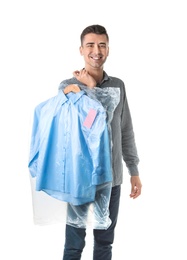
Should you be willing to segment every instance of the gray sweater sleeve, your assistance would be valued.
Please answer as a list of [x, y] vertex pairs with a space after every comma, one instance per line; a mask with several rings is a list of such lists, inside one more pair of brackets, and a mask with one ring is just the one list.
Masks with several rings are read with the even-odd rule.
[[127, 167], [130, 175], [133, 176], [139, 175], [138, 167], [139, 159], [137, 152], [137, 150], [135, 140], [133, 127], [132, 120], [126, 95], [125, 86], [121, 89], [122, 91], [122, 98], [123, 102], [121, 118], [121, 124], [122, 144], [122, 150], [123, 160], [124, 160]]

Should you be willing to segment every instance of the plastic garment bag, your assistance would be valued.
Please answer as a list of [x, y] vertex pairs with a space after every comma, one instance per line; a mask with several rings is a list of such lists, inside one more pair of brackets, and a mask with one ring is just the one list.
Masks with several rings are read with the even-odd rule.
[[[67, 218], [66, 222], [67, 224], [75, 227], [84, 228], [88, 225], [91, 225], [95, 229], [106, 229], [110, 226], [111, 222], [109, 215], [109, 204], [112, 185], [111, 183], [106, 183], [97, 187], [97, 190], [94, 202], [85, 204], [81, 206], [75, 206], [71, 204], [68, 204], [67, 211]], [[95, 87], [94, 89], [90, 89], [84, 86], [81, 86], [90, 98], [94, 99], [99, 101], [105, 109], [107, 114], [107, 118], [106, 119], [108, 127], [108, 131], [110, 136], [110, 149], [112, 149], [111, 127], [110, 124], [112, 120], [114, 111], [120, 100], [120, 90], [117, 88], [105, 88], [103, 89]], [[62, 87], [63, 90], [63, 86]]]
[[[86, 225], [90, 225], [95, 228], [100, 229], [106, 229], [110, 224], [109, 213], [108, 208], [110, 197], [111, 187], [112, 181], [110, 178], [102, 181], [101, 177], [100, 182], [96, 181], [92, 183], [92, 187], [94, 191], [94, 195], [90, 200], [86, 201], [82, 201], [81, 205], [74, 203], [71, 201], [67, 201], [68, 203], [63, 203], [63, 199], [57, 203], [55, 201], [55, 208], [53, 208], [51, 199], [51, 195], [49, 190], [46, 190], [47, 194], [50, 195], [50, 199], [45, 196], [45, 203], [39, 203], [39, 197], [38, 195], [36, 204], [36, 196], [34, 196], [35, 191], [33, 191], [33, 199], [34, 217], [36, 224], [47, 223], [53, 223], [53, 220], [61, 222], [65, 220], [68, 225], [72, 225], [76, 227], [86, 227]], [[105, 120], [106, 124], [107, 122], [109, 137], [111, 133], [110, 124], [113, 114], [115, 108], [119, 102], [119, 98], [120, 94], [118, 89], [114, 88], [106, 88], [104, 89], [94, 88], [94, 90], [84, 89], [84, 91], [89, 98], [98, 102], [102, 105], [107, 114]], [[55, 212], [47, 217], [47, 213], [45, 210], [42, 212], [43, 216], [40, 218], [38, 211], [39, 207], [35, 205], [39, 204], [44, 207], [48, 204], [48, 212]], [[93, 166], [92, 172], [94, 172], [94, 167], [99, 169], [99, 165], [100, 164], [96, 163], [97, 167]], [[100, 163], [107, 161], [101, 157]], [[112, 145], [111, 138], [109, 138], [110, 144], [110, 149], [111, 149]], [[36, 165], [37, 160], [35, 160], [33, 165], [37, 166]], [[111, 156], [111, 151], [106, 156]], [[56, 117], [57, 109], [54, 109]], [[44, 221], [45, 217], [44, 218], [45, 213], [47, 221]], [[93, 140], [92, 145], [94, 144], [94, 138], [89, 140]], [[47, 115], [45, 110], [45, 121]], [[32, 177], [38, 177], [33, 175]], [[41, 212], [41, 206], [39, 211]], [[65, 211], [68, 214], [64, 214]], [[79, 181], [77, 179], [77, 184]], [[66, 215], [66, 218], [63, 217]], [[59, 217], [56, 216], [59, 215]]]
[[93, 202], [84, 204], [79, 206], [75, 206], [71, 204], [68, 203], [67, 208], [67, 215], [66, 224], [76, 227], [81, 228], [85, 228], [89, 225], [93, 227], [95, 229], [106, 229], [110, 226], [111, 222], [111, 221], [109, 217], [109, 204], [112, 184], [110, 183], [101, 184], [96, 187], [96, 192], [95, 199]]
[[40, 225], [42, 226], [54, 224], [64, 223], [66, 222], [67, 204], [67, 203], [57, 199], [55, 199], [44, 192], [40, 191], [36, 191], [35, 186], [36, 188], [36, 178], [29, 176], [31, 188], [32, 200], [33, 217], [33, 221], [35, 225]]

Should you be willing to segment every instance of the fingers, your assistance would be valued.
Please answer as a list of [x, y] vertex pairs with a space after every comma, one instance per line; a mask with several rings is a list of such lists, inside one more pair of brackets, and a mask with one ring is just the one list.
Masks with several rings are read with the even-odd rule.
[[83, 75], [87, 73], [85, 69], [80, 69], [82, 70], [75, 70], [73, 73], [73, 74], [75, 77], [78, 76]]
[[80, 71], [77, 70], [73, 72], [73, 76], [77, 78], [77, 76], [81, 75], [80, 74]]
[[142, 184], [139, 177], [137, 176], [132, 176], [131, 179], [131, 189], [130, 198], [133, 198], [134, 199], [141, 195]]
[[137, 187], [134, 187], [131, 192], [130, 197], [131, 198], [136, 199], [139, 195], [140, 197], [141, 191], [141, 189]]
[[74, 77], [79, 81], [85, 85], [90, 88], [94, 88], [96, 86], [96, 82], [94, 78], [91, 76], [89, 74], [85, 69], [81, 69], [83, 70], [78, 71], [80, 70], [75, 70], [73, 73]]

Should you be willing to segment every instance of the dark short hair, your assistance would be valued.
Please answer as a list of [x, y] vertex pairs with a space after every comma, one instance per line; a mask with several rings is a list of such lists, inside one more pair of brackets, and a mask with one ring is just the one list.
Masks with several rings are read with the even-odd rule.
[[85, 34], [86, 35], [90, 33], [99, 34], [97, 35], [102, 35], [102, 34], [106, 35], [108, 41], [109, 41], [109, 37], [107, 32], [105, 28], [106, 27], [100, 26], [102, 25], [94, 24], [96, 25], [92, 25], [85, 28], [82, 32], [80, 38], [81, 42], [81, 46], [82, 45]]

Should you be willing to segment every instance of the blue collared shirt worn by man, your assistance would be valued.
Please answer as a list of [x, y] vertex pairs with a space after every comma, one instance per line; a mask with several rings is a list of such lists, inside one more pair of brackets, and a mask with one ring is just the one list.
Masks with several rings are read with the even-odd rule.
[[36, 190], [42, 190], [51, 196], [70, 203], [74, 205], [79, 205], [94, 201], [96, 186], [105, 183], [112, 181], [111, 150], [109, 136], [106, 119], [106, 112], [101, 103], [88, 97], [83, 90], [77, 93], [70, 92], [66, 96], [61, 90], [57, 95], [39, 104], [35, 109], [30, 149], [29, 165], [29, 169], [32, 177], [36, 177]]

